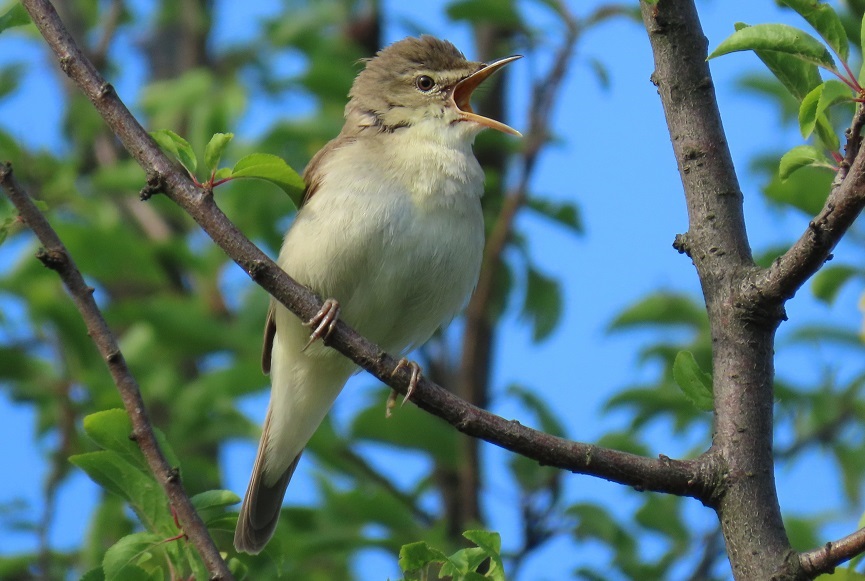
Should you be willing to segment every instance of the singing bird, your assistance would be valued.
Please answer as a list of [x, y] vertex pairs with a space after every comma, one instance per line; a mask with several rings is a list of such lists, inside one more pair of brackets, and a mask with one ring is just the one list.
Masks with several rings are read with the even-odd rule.
[[[337, 316], [390, 353], [403, 354], [425, 342], [439, 326], [451, 320], [462, 309], [478, 280], [484, 243], [484, 223], [481, 209], [484, 175], [471, 149], [475, 136], [486, 127], [519, 136], [519, 132], [500, 122], [474, 113], [469, 102], [472, 92], [487, 78], [519, 55], [487, 63], [469, 61], [453, 44], [427, 35], [395, 42], [367, 61], [351, 87], [342, 132], [313, 157], [304, 172], [306, 190], [301, 207], [286, 236], [277, 262], [290, 276], [328, 300], [312, 320], [303, 322], [281, 305], [272, 300], [265, 331], [262, 369], [271, 376], [271, 397], [248, 489], [241, 507], [234, 542], [238, 552], [259, 553], [273, 535], [280, 513], [284, 494], [304, 448], [356, 366], [350, 360], [315, 339], [326, 338]], [[409, 363], [414, 386], [420, 369], [413, 363]]]

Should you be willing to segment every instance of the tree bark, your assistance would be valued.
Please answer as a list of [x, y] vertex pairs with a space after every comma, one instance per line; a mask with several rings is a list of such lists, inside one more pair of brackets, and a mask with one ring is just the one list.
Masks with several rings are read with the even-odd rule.
[[692, 258], [700, 279], [711, 326], [716, 423], [712, 449], [726, 466], [726, 479], [717, 492], [716, 510], [720, 520], [733, 573], [736, 580], [806, 579], [784, 529], [774, 480], [773, 425], [774, 334], [784, 312], [778, 308], [753, 308], [741, 299], [742, 286], [757, 269], [752, 259], [745, 228], [742, 205], [743, 200], [720, 119], [707, 59], [707, 44], [692, 0], [661, 0], [656, 5], [641, 4], [643, 18], [652, 45], [656, 69], [652, 77], [662, 101], [688, 207], [689, 231], [676, 239], [675, 247]]

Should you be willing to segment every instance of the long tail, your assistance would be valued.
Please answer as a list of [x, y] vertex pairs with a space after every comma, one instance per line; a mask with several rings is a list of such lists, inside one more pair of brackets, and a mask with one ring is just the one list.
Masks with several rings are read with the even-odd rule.
[[251, 554], [257, 554], [263, 549], [274, 533], [281, 511], [283, 499], [289, 482], [296, 468], [302, 452], [298, 454], [276, 481], [271, 485], [265, 484], [265, 457], [268, 440], [270, 436], [273, 407], [269, 406], [250, 481], [239, 514], [234, 541], [235, 549]]

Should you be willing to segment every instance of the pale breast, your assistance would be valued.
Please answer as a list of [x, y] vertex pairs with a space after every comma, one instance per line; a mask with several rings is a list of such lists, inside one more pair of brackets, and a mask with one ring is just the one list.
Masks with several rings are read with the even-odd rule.
[[336, 298], [342, 305], [341, 318], [390, 351], [401, 352], [426, 340], [438, 326], [449, 321], [462, 307], [476, 284], [483, 250], [483, 219], [480, 204], [483, 175], [467, 143], [443, 144], [420, 138], [424, 135], [407, 132], [394, 141], [366, 143], [357, 142], [334, 151], [322, 163], [322, 175], [317, 192], [301, 212], [286, 238], [279, 262], [288, 273], [323, 296]]

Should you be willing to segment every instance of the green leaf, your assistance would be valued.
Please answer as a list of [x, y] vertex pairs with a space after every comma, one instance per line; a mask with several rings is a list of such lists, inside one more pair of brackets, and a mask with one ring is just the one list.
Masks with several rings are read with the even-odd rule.
[[821, 84], [824, 88], [821, 94], [817, 109], [817, 114], [821, 115], [831, 106], [837, 103], [853, 99], [852, 89], [842, 82], [838, 80], [831, 79]]
[[214, 174], [214, 180], [221, 180], [226, 178], [230, 178], [232, 173], [232, 169], [230, 168], [224, 167], [217, 170]]
[[481, 579], [485, 578], [481, 575], [476, 573], [476, 569], [487, 559], [486, 551], [478, 548], [467, 548], [457, 551], [449, 556], [447, 561], [441, 568], [440, 573], [440, 577], [453, 577], [454, 581], [463, 581]]
[[825, 149], [836, 152], [840, 151], [840, 141], [834, 129], [824, 114], [817, 117], [817, 123], [815, 127], [815, 132], [819, 140]]
[[783, 155], [780, 161], [778, 175], [782, 181], [786, 181], [792, 173], [801, 168], [809, 166], [823, 167], [834, 170], [832, 163], [823, 153], [822, 150], [814, 146], [802, 145], [794, 148]]
[[524, 20], [519, 14], [513, 1], [493, 0], [461, 0], [450, 3], [445, 10], [451, 20], [463, 20], [473, 23], [483, 22], [510, 28], [520, 29], [524, 24]]
[[776, 203], [793, 206], [810, 217], [818, 213], [822, 208], [827, 198], [834, 175], [821, 167], [805, 166], [798, 170], [795, 180], [782, 181], [777, 174], [778, 162], [775, 158], [765, 170], [772, 173], [769, 176], [769, 183], [764, 187], [764, 192], [768, 199]]
[[464, 537], [475, 544], [485, 552], [485, 559], [490, 558], [490, 566], [484, 577], [498, 581], [505, 581], [504, 566], [501, 557], [501, 537], [499, 533], [490, 531], [478, 530], [470, 530], [463, 533]]
[[[758, 57], [793, 96], [800, 101], [815, 87], [822, 82], [817, 66], [812, 63], [804, 61], [785, 53], [769, 50], [754, 50]], [[736, 23], [735, 27], [737, 31], [749, 26], [743, 23]]]
[[780, 0], [785, 4], [797, 12], [812, 26], [843, 61], [847, 61], [849, 54], [849, 42], [842, 22], [838, 15], [830, 5], [813, 0]]
[[704, 308], [696, 304], [692, 297], [686, 295], [660, 292], [649, 296], [628, 308], [616, 317], [609, 327], [611, 331], [636, 327], [653, 326], [687, 325], [696, 329], [703, 329], [708, 327], [708, 319]]
[[69, 461], [86, 472], [90, 478], [108, 490], [117, 494], [129, 502], [139, 518], [149, 530], [171, 531], [173, 524], [167, 506], [167, 501], [161, 489], [152, 477], [146, 475], [116, 452], [106, 450], [70, 456]]
[[561, 437], [565, 437], [565, 428], [545, 401], [534, 392], [520, 385], [514, 385], [510, 386], [506, 391], [507, 395], [518, 398], [522, 405], [529, 409], [535, 416], [539, 423], [538, 428], [545, 433]]
[[415, 571], [423, 568], [432, 563], [441, 563], [446, 561], [447, 557], [439, 550], [432, 547], [425, 542], [414, 542], [402, 546], [400, 550], [398, 563], [403, 572]]
[[0, 16], [0, 33], [10, 28], [25, 25], [31, 22], [30, 16], [21, 4], [17, 2], [15, 2], [12, 7]]
[[207, 169], [212, 173], [216, 171], [222, 155], [225, 149], [234, 136], [234, 133], [217, 133], [212, 136], [205, 149], [204, 158]]
[[238, 503], [242, 500], [233, 492], [228, 490], [210, 490], [194, 495], [190, 500], [197, 511], [230, 506]]
[[656, 531], [667, 536], [672, 541], [685, 545], [689, 539], [689, 531], [682, 521], [681, 512], [681, 499], [672, 496], [648, 495], [642, 507], [635, 513], [635, 519], [643, 528]]
[[305, 186], [301, 176], [281, 158], [275, 155], [260, 153], [254, 153], [244, 157], [237, 162], [231, 172], [231, 178], [256, 178], [265, 180], [275, 184], [289, 195], [296, 207], [300, 206], [301, 199]]
[[852, 267], [844, 265], [837, 265], [823, 267], [813, 278], [811, 284], [811, 289], [814, 296], [825, 303], [829, 304], [833, 303], [844, 284], [854, 277], [863, 275], [861, 271]]
[[[800, 104], [799, 117], [800, 128], [803, 137], [807, 138], [815, 130], [815, 126], [830, 106], [841, 101], [852, 99], [851, 89], [841, 82], [836, 80], [831, 80], [822, 83], [809, 92]], [[827, 118], [824, 122], [829, 129], [835, 134]]]
[[105, 575], [104, 571], [101, 566], [88, 571], [81, 577], [79, 581], [105, 581]]
[[197, 159], [190, 144], [183, 138], [171, 130], [165, 129], [150, 132], [151, 136], [164, 151], [176, 158], [190, 174], [193, 174], [197, 168]]
[[[161, 538], [157, 535], [147, 532], [142, 532], [125, 536], [106, 551], [102, 564], [106, 581], [124, 581], [128, 579], [138, 579], [143, 572], [138, 566], [153, 558], [152, 550], [160, 545]], [[139, 574], [135, 569], [142, 572]]]
[[850, 48], [844, 26], [834, 9], [827, 4], [813, 0], [780, 0], [785, 4], [800, 14], [817, 32], [844, 62], [850, 55]]
[[132, 431], [131, 421], [125, 411], [121, 409], [112, 409], [98, 412], [86, 416], [83, 421], [83, 428], [88, 437], [105, 450], [110, 450], [119, 454], [125, 460], [147, 473], [148, 467], [136, 443], [131, 439]]
[[[860, 42], [861, 54], [865, 54], [865, 14], [863, 14], [862, 20], [860, 24]], [[863, 79], [863, 75], [865, 75], [865, 60], [864, 58], [860, 70], [859, 79], [860, 85]]]
[[529, 319], [533, 326], [533, 339], [536, 343], [547, 338], [555, 329], [560, 319], [563, 308], [563, 301], [559, 283], [554, 279], [543, 275], [530, 266], [527, 273], [527, 286], [525, 303], [523, 312]]
[[531, 197], [527, 203], [527, 207], [533, 210], [575, 233], [580, 235], [583, 231], [583, 225], [576, 205], [568, 202], [560, 203], [535, 197]]
[[814, 130], [818, 119], [817, 109], [824, 85], [820, 84], [811, 91], [805, 97], [800, 104], [798, 119], [801, 133], [804, 138], [808, 138]]
[[838, 567], [832, 573], [824, 574], [817, 577], [815, 581], [865, 581], [865, 575], [864, 575], [849, 568]]
[[710, 59], [734, 52], [751, 50], [756, 51], [774, 51], [784, 53], [799, 59], [825, 68], [830, 71], [837, 72], [833, 58], [826, 47], [816, 39], [802, 30], [783, 24], [758, 24], [758, 25], [742, 27], [722, 42], [708, 57]]
[[680, 351], [677, 355], [673, 367], [673, 377], [685, 396], [701, 411], [713, 411], [713, 397], [712, 376], [701, 370], [692, 353], [688, 351]]
[[[83, 421], [84, 432], [103, 449], [118, 453], [124, 460], [137, 467], [149, 477], [150, 469], [137, 444], [131, 438], [133, 431], [131, 420], [124, 409], [112, 409], [98, 412], [86, 416]], [[179, 467], [179, 460], [164, 435], [159, 429], [154, 427], [154, 433], [160, 448], [167, 461], [174, 467]]]

